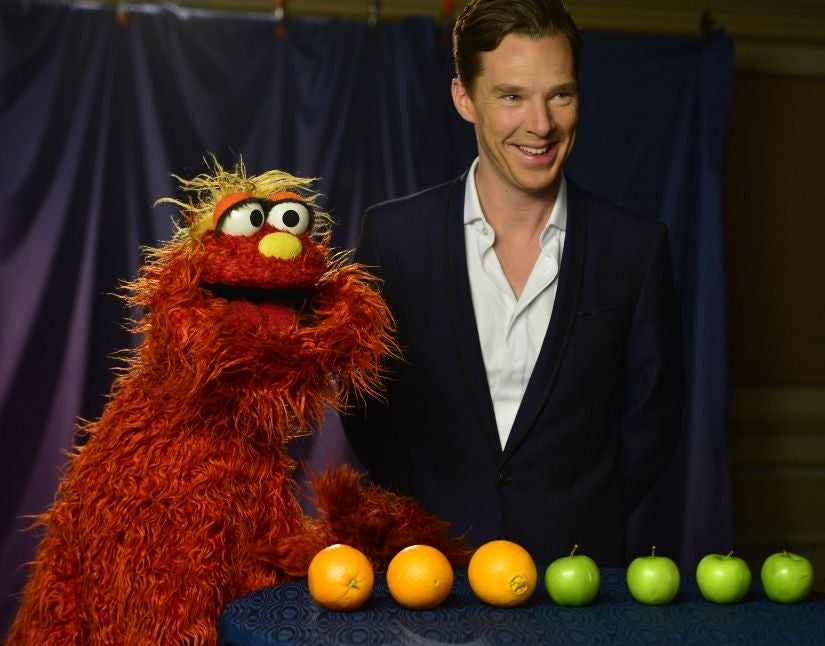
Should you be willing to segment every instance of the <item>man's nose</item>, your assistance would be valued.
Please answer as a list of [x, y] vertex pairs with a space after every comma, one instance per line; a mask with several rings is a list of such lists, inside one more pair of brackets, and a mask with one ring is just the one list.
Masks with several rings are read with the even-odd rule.
[[555, 125], [551, 109], [547, 102], [543, 100], [536, 100], [530, 104], [527, 128], [531, 132], [539, 136], [544, 137], [554, 129]]

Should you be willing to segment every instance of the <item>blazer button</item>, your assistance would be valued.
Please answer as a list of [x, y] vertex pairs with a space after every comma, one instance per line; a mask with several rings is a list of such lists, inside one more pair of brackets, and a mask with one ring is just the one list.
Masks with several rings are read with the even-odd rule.
[[498, 485], [500, 488], [510, 484], [512, 482], [512, 478], [508, 472], [504, 471], [500, 471], [498, 474]]

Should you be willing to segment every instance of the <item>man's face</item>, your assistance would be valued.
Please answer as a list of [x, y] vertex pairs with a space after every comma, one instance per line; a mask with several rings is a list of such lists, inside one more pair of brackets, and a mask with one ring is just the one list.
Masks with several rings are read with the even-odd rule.
[[452, 88], [454, 103], [463, 118], [474, 124], [479, 148], [479, 162], [477, 182], [488, 189], [501, 190], [527, 195], [554, 198], [558, 190], [562, 165], [572, 149], [578, 117], [578, 88], [574, 68], [574, 58], [569, 42], [562, 34], [537, 39], [511, 34], [506, 36], [495, 50], [482, 53], [482, 69], [471, 96], [458, 79], [454, 79]]

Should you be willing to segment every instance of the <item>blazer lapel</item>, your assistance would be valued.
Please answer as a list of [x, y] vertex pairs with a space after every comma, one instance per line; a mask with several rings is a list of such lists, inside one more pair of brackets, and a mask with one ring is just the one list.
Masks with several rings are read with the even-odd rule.
[[504, 460], [516, 450], [531, 429], [550, 396], [559, 373], [574, 325], [578, 308], [585, 258], [587, 218], [576, 187], [568, 179], [568, 219], [559, 277], [559, 283], [550, 322], [541, 349], [504, 450]]
[[497, 429], [492, 401], [489, 390], [472, 301], [467, 267], [463, 215], [466, 172], [454, 182], [449, 190], [444, 210], [444, 267], [453, 337], [466, 390], [478, 423], [487, 439], [498, 454], [502, 451]]

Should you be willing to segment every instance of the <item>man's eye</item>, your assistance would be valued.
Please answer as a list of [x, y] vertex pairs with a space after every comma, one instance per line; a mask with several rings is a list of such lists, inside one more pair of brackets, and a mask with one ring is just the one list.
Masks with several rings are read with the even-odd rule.
[[552, 99], [555, 103], [564, 104], [568, 104], [574, 101], [576, 96], [575, 92], [565, 91], [561, 91], [554, 95], [553, 95]]
[[238, 236], [249, 236], [253, 235], [259, 231], [265, 222], [264, 210], [260, 203], [253, 201], [245, 202], [231, 209], [221, 220], [216, 233]]

